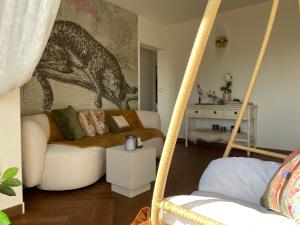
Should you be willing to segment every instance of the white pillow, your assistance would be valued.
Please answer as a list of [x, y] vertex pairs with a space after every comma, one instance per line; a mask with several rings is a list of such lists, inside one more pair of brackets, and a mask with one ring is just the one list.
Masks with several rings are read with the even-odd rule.
[[225, 195], [231, 197], [239, 199], [243, 201], [247, 201], [256, 204], [260, 204], [260, 199], [264, 193], [267, 186], [270, 180], [280, 165], [279, 163], [259, 160], [258, 159], [238, 157], [230, 157], [226, 158], [223, 158], [212, 161], [204, 172], [200, 180], [198, 190], [201, 191], [213, 192]]

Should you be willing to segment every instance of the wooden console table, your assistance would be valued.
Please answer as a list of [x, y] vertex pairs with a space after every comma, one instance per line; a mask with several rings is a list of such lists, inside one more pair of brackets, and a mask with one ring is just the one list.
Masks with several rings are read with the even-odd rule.
[[[207, 119], [214, 120], [213, 124], [217, 124], [222, 120], [232, 121], [232, 125], [234, 125], [240, 110], [241, 105], [192, 105], [187, 107], [186, 112], [186, 129], [185, 146], [188, 147], [188, 143], [189, 137], [191, 131], [197, 131], [200, 135], [202, 131], [206, 136], [209, 132], [210, 135], [216, 135], [218, 132], [208, 129], [202, 130], [201, 125], [200, 127], [196, 126], [198, 120]], [[247, 131], [240, 134], [240, 138], [237, 139], [238, 142], [247, 146], [252, 146], [256, 147], [257, 129], [257, 106], [255, 105], [249, 104], [246, 112], [243, 119], [243, 123], [246, 123], [247, 127]], [[222, 141], [223, 142], [227, 143], [231, 132], [230, 127], [227, 127], [227, 135], [223, 135], [224, 137]]]

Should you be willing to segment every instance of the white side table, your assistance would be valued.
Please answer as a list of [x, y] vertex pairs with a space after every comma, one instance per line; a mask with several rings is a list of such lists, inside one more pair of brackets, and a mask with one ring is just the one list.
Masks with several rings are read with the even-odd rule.
[[124, 145], [110, 148], [107, 148], [106, 163], [107, 161], [106, 170], [106, 176], [107, 182], [112, 183], [112, 191], [113, 191], [128, 197], [131, 198], [151, 189], [151, 182], [155, 180], [156, 174], [156, 148], [146, 146], [140, 149], [133, 151], [125, 151]]

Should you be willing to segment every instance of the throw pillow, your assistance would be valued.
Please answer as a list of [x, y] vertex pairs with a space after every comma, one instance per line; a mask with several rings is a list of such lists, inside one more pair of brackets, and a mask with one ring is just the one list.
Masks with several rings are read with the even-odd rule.
[[108, 127], [105, 122], [105, 114], [104, 110], [96, 110], [92, 111], [89, 111], [90, 114], [94, 125], [98, 134], [101, 135], [107, 133], [109, 131]]
[[299, 154], [300, 154], [300, 148], [293, 151], [293, 152], [289, 154], [287, 158], [285, 160], [283, 164], [287, 163], [288, 162], [294, 158]]
[[107, 122], [109, 126], [109, 127], [113, 133], [120, 133], [126, 131], [130, 129], [130, 126], [128, 122], [124, 117], [125, 116], [110, 116], [108, 117], [107, 118]]
[[70, 140], [79, 140], [86, 136], [85, 133], [80, 124], [77, 113], [73, 108], [72, 106], [68, 106], [67, 108], [63, 109], [57, 109], [52, 111], [56, 121], [65, 139]]
[[300, 155], [297, 156], [281, 166], [275, 174], [269, 184], [266, 190], [264, 195], [261, 200], [261, 204], [266, 208], [273, 210], [282, 214], [299, 222], [300, 222], [300, 170]]
[[93, 137], [97, 135], [97, 134], [93, 121], [91, 114], [90, 115], [89, 111], [82, 111], [78, 113], [79, 123], [80, 121], [81, 126], [84, 130], [87, 136], [89, 137]]

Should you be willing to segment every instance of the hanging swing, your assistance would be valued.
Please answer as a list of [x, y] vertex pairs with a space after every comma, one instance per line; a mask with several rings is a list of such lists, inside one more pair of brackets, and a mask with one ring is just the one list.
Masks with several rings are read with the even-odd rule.
[[[190, 94], [200, 65], [202, 60], [205, 48], [222, 0], [208, 0], [207, 6], [201, 23], [194, 44], [186, 70], [179, 92], [171, 120], [163, 150], [157, 174], [152, 202], [151, 215], [151, 223], [150, 220], [136, 224], [148, 224], [157, 225], [164, 224], [162, 218], [163, 212], [174, 214], [197, 224], [206, 225], [219, 225], [224, 224], [210, 218], [196, 213], [190, 210], [174, 204], [169, 201], [164, 199], [164, 193], [169, 169], [179, 131]], [[280, 0], [273, 0], [271, 12], [265, 33], [263, 41], [253, 73], [242, 105], [231, 136], [225, 151], [223, 157], [227, 157], [230, 155], [232, 148], [243, 150], [249, 152], [256, 153], [281, 159], [285, 159], [287, 156], [283, 154], [271, 152], [266, 150], [243, 146], [235, 143], [235, 140], [252, 92], [267, 49], [279, 5]], [[300, 0], [298, 0], [299, 6], [300, 11]]]

